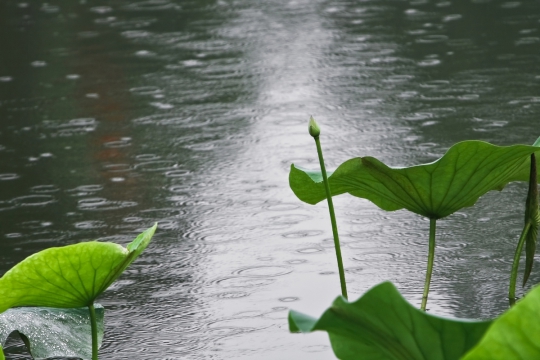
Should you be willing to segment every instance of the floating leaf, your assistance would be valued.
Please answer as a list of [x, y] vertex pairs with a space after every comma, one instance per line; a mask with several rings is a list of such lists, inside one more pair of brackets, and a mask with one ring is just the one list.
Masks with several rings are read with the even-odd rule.
[[[500, 190], [511, 181], [529, 181], [530, 154], [540, 152], [538, 140], [534, 146], [518, 145], [501, 147], [480, 141], [463, 141], [452, 146], [443, 157], [432, 163], [404, 168], [391, 168], [372, 157], [355, 158], [342, 163], [329, 177], [330, 186], [333, 196], [345, 193], [370, 200], [384, 210], [393, 211], [404, 208], [421, 215], [435, 219], [445, 217], [462, 208], [474, 205], [480, 196], [491, 190]], [[322, 177], [318, 171], [310, 171], [296, 167], [292, 164], [289, 177], [290, 187], [299, 199], [310, 204], [316, 204], [326, 198]]]
[[525, 360], [540, 359], [540, 288], [538, 285], [528, 293], [524, 298], [493, 322], [492, 326], [489, 328], [477, 346], [472, 349], [462, 360]]
[[5, 360], [4, 354], [1, 344], [0, 347], [0, 360]]
[[318, 320], [292, 310], [289, 314], [289, 327], [291, 332], [311, 332], [317, 330], [328, 331], [335, 355], [340, 359], [399, 360], [457, 360], [477, 344], [491, 323], [490, 321], [474, 321], [446, 319], [434, 316], [417, 309], [408, 303], [391, 283], [386, 282], [376, 286], [355, 302], [349, 302], [339, 296]]
[[[18, 331], [26, 336], [30, 344], [29, 349], [34, 358], [67, 357], [76, 357], [84, 359], [91, 359], [92, 354], [89, 312], [88, 308], [78, 308], [66, 309], [33, 307], [12, 308], [0, 315], [0, 344], [5, 344], [7, 338], [14, 331]], [[95, 305], [98, 328], [98, 343], [100, 347], [103, 337], [103, 328], [104, 308], [100, 305]]]
[[156, 229], [157, 224], [142, 233], [125, 248], [117, 244], [105, 242], [88, 242], [62, 247], [50, 248], [37, 253], [27, 258], [5, 273], [0, 280], [0, 313], [12, 307], [25, 306], [38, 306], [62, 308], [75, 308], [89, 306], [131, 263], [148, 245]]

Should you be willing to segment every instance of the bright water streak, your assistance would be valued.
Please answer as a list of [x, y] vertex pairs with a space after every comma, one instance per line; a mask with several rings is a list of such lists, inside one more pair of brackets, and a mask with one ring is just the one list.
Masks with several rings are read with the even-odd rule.
[[[97, 238], [126, 244], [139, 231], [158, 221], [161, 227], [149, 249], [99, 301], [107, 308], [103, 359], [333, 359], [326, 335], [289, 335], [286, 318], [289, 307], [318, 316], [340, 292], [326, 205], [309, 206], [297, 200], [287, 186], [289, 164], [317, 167], [315, 147], [306, 130], [310, 114], [322, 125], [322, 143], [329, 168], [353, 156], [372, 155], [396, 167], [434, 160], [455, 142], [475, 138], [499, 144], [532, 143], [538, 135], [540, 95], [540, 5], [533, 2], [368, 1], [167, 1], [51, 1], [40, 3], [5, 0], [0, 5], [0, 274], [31, 253], [45, 248]], [[466, 209], [441, 222], [429, 307], [433, 313], [472, 318], [494, 317], [506, 308], [505, 296], [513, 250], [521, 229], [525, 186], [516, 183], [501, 193], [486, 194], [474, 208]], [[378, 282], [391, 279], [414, 305], [420, 304], [427, 251], [428, 221], [406, 212], [384, 213], [366, 201], [343, 196], [335, 200], [350, 296], [353, 300]], [[534, 269], [529, 284], [540, 281]]]

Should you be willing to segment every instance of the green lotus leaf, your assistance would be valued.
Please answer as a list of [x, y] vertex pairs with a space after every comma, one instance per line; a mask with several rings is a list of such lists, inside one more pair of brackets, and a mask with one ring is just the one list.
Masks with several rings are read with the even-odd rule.
[[97, 297], [111, 285], [148, 245], [156, 229], [157, 224], [142, 233], [125, 248], [113, 243], [92, 241], [63, 247], [50, 248], [30, 256], [5, 273], [0, 280], [0, 314], [11, 307], [30, 306], [37, 306], [61, 308], [77, 308], [91, 305]]
[[[405, 209], [433, 219], [443, 218], [462, 208], [474, 205], [479, 197], [492, 190], [501, 190], [511, 181], [529, 181], [530, 155], [534, 153], [540, 153], [538, 140], [533, 146], [517, 145], [502, 147], [479, 141], [466, 141], [455, 144], [439, 159], [432, 163], [403, 168], [391, 168], [373, 157], [353, 158], [340, 165], [328, 178], [333, 196], [346, 193], [369, 200], [384, 210], [391, 211]], [[320, 172], [305, 170], [292, 164], [289, 178], [290, 187], [299, 199], [310, 204], [315, 204], [327, 198]]]
[[[11, 308], [0, 315], [0, 344], [5, 344], [7, 338], [14, 331], [18, 331], [26, 336], [30, 345], [29, 350], [34, 358], [69, 357], [76, 357], [90, 360], [92, 355], [89, 311], [88, 308], [76, 308], [68, 309], [33, 307]], [[98, 330], [98, 342], [100, 347], [103, 337], [103, 328], [104, 308], [100, 305], [95, 305]]]
[[472, 349], [462, 360], [525, 360], [540, 359], [540, 285], [530, 291], [524, 298], [493, 322], [492, 326], [489, 328], [477, 346]]
[[385, 282], [373, 288], [355, 302], [350, 302], [339, 296], [318, 320], [295, 311], [289, 312], [289, 327], [291, 332], [301, 332], [305, 333], [320, 330], [327, 331], [335, 354], [339, 359], [394, 360], [457, 360], [477, 344], [490, 325], [491, 321], [452, 320], [431, 315], [414, 307], [405, 300], [391, 283]]
[[3, 350], [1, 344], [0, 346], [0, 360], [5, 360], [5, 358]]

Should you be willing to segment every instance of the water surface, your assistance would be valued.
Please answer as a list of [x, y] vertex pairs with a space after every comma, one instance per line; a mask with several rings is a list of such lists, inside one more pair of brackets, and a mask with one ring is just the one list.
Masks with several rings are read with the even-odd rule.
[[[395, 167], [436, 160], [455, 142], [474, 138], [502, 145], [534, 142], [540, 134], [538, 116], [540, 105], [540, 6], [537, 2], [455, 1], [275, 1], [72, 1], [56, 0], [40, 3], [7, 0], [0, 3], [0, 274], [39, 249], [97, 239], [127, 244], [139, 232], [157, 221], [160, 229], [149, 248], [99, 301], [108, 309], [102, 359], [333, 359], [326, 335], [289, 335], [286, 318], [290, 307], [318, 316], [340, 292], [326, 205], [304, 205], [289, 191], [287, 175], [291, 163], [314, 168], [318, 165], [314, 145], [306, 130], [310, 114], [322, 125], [321, 139], [329, 168], [355, 156], [375, 156]], [[506, 291], [514, 247], [521, 230], [526, 185], [514, 183], [502, 192], [489, 193], [473, 208], [465, 209], [439, 222], [435, 270], [429, 304], [431, 313], [468, 318], [492, 318], [507, 309]], [[405, 211], [385, 213], [366, 201], [343, 195], [335, 199], [350, 297], [356, 298], [380, 281], [392, 280], [408, 300], [419, 306], [426, 263], [429, 222]], [[540, 282], [540, 275], [534, 270], [528, 283]]]

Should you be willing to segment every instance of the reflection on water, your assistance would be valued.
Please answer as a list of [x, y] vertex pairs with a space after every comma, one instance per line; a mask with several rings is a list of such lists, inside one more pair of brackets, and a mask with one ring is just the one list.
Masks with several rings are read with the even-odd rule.
[[[305, 127], [310, 114], [322, 124], [322, 141], [329, 167], [354, 156], [371, 155], [396, 166], [432, 161], [458, 140], [479, 139], [501, 144], [532, 143], [539, 134], [537, 116], [540, 103], [540, 5], [534, 2], [456, 1], [339, 1], [275, 0], [263, 2], [235, 1], [56, 1], [38, 3], [9, 0], [0, 2], [0, 225], [0, 274], [25, 257], [44, 248], [97, 238], [125, 244], [138, 232], [158, 220], [161, 228], [147, 251], [99, 301], [107, 307], [103, 359], [153, 358], [214, 359], [333, 358], [325, 334], [302, 336], [288, 334], [286, 316], [289, 307], [318, 315], [340, 291], [325, 205], [309, 206], [299, 202], [288, 188], [287, 176], [290, 163], [316, 168], [316, 152]], [[525, 186], [515, 183], [501, 193], [489, 193], [473, 208], [465, 209], [440, 222], [437, 255], [429, 306], [434, 313], [475, 318], [494, 317], [506, 308], [505, 295], [513, 249], [521, 228]], [[420, 302], [427, 249], [428, 221], [403, 211], [385, 214], [368, 202], [344, 196], [336, 199], [347, 278], [352, 299], [380, 281], [391, 280], [417, 306]], [[530, 284], [540, 281], [533, 271]]]

